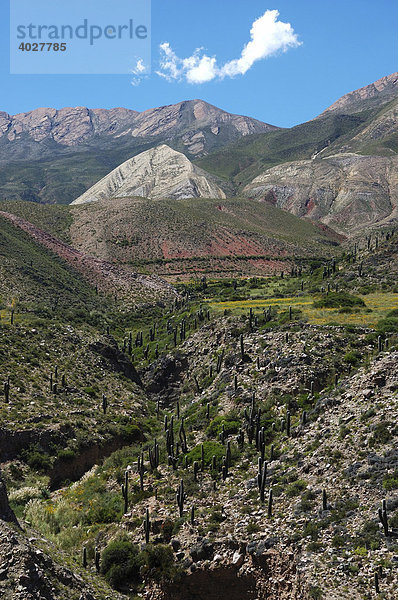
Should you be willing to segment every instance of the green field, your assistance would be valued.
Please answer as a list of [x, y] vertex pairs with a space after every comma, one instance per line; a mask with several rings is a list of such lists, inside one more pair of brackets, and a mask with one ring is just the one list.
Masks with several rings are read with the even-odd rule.
[[310, 323], [320, 325], [326, 325], [330, 324], [345, 325], [349, 324], [366, 327], [375, 327], [378, 321], [386, 316], [390, 311], [398, 308], [398, 294], [390, 293], [376, 293], [364, 296], [360, 296], [366, 304], [366, 308], [357, 309], [358, 312], [342, 313], [339, 309], [321, 308], [316, 308], [313, 306], [314, 298], [310, 296], [262, 299], [254, 299], [238, 301], [215, 302], [210, 300], [209, 303], [212, 308], [217, 311], [223, 311], [227, 310], [236, 315], [245, 314], [252, 308], [255, 314], [262, 314], [263, 310], [271, 307], [280, 311], [286, 311], [290, 307], [301, 310], [304, 318]]

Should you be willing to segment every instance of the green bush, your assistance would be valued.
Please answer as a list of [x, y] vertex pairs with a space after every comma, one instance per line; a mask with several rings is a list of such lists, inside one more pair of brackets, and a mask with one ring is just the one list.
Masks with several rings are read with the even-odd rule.
[[[217, 442], [207, 441], [203, 443], [204, 448], [204, 452], [205, 466], [211, 466], [213, 456], [217, 456], [216, 457], [218, 464], [221, 464], [222, 459], [225, 455], [226, 450], [224, 446]], [[194, 448], [186, 455], [188, 458], [188, 462], [191, 464], [196, 461], [201, 462], [201, 443]]]
[[137, 584], [140, 580], [140, 569], [143, 563], [143, 558], [140, 554], [137, 546], [126, 540], [112, 541], [105, 549], [102, 554], [101, 563], [101, 572], [110, 585], [116, 589], [120, 589], [126, 585]]
[[395, 470], [394, 473], [385, 476], [383, 480], [383, 488], [388, 491], [390, 491], [394, 489], [398, 489], [398, 470]]
[[224, 415], [220, 415], [214, 418], [209, 425], [206, 430], [206, 434], [210, 437], [217, 437], [221, 433], [223, 424], [226, 435], [230, 435], [238, 432], [241, 426], [241, 423], [238, 419], [238, 415], [234, 413]]
[[286, 489], [286, 495], [289, 497], [293, 497], [298, 495], [307, 487], [307, 483], [303, 480], [298, 480], [289, 484]]
[[364, 301], [360, 298], [356, 296], [350, 294], [346, 292], [330, 292], [328, 295], [324, 295], [313, 303], [314, 308], [330, 308], [353, 307], [365, 307], [366, 305]]
[[25, 462], [34, 470], [41, 472], [47, 471], [51, 468], [52, 464], [52, 460], [48, 453], [44, 452], [39, 446], [31, 446], [26, 450], [22, 452], [22, 456]]
[[177, 576], [179, 572], [178, 568], [176, 566], [173, 552], [170, 546], [159, 544], [156, 545], [148, 544], [143, 552], [141, 553], [144, 567], [143, 568], [143, 574], [156, 581], [163, 581], [161, 580], [173, 581]]

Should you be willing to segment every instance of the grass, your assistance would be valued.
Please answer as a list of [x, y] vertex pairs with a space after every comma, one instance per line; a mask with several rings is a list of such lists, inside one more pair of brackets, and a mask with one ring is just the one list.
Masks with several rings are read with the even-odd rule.
[[280, 310], [285, 310], [290, 306], [295, 309], [298, 308], [302, 311], [304, 318], [310, 323], [320, 325], [336, 324], [337, 325], [353, 325], [365, 327], [376, 327], [379, 320], [384, 318], [391, 310], [398, 308], [398, 294], [388, 293], [377, 293], [368, 295], [361, 297], [366, 304], [368, 310], [361, 310], [357, 313], [341, 313], [338, 309], [330, 308], [316, 308], [313, 304], [313, 297], [309, 296], [281, 298], [274, 298], [220, 302], [209, 301], [210, 307], [217, 311], [229, 311], [235, 315], [245, 314], [252, 308], [262, 314], [262, 311], [270, 307]]

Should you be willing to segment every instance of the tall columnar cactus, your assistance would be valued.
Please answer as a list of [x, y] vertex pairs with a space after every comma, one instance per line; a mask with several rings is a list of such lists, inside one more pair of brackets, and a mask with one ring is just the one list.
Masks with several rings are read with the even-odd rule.
[[291, 423], [291, 415], [290, 411], [287, 411], [286, 416], [286, 433], [288, 437], [290, 437]]
[[259, 490], [261, 503], [264, 503], [265, 497], [265, 487], [267, 472], [267, 465], [266, 461], [262, 462], [259, 458], [257, 479]]
[[95, 547], [95, 564], [96, 572], [99, 573], [100, 571], [100, 552], [98, 547]]
[[149, 448], [148, 452], [149, 456], [149, 460], [151, 467], [152, 470], [157, 469], [159, 465], [159, 444], [158, 444], [156, 439], [155, 438], [153, 448]]
[[193, 466], [194, 481], [196, 482], [198, 481], [198, 477], [197, 477], [199, 470], [199, 463], [196, 461], [194, 461]]
[[151, 526], [149, 510], [147, 507], [145, 517], [143, 524], [145, 534], [145, 538], [146, 544], [148, 544], [150, 535]]
[[377, 571], [374, 574], [374, 580], [375, 590], [378, 595], [380, 593], [379, 580], [379, 575]]
[[205, 455], [204, 444], [201, 444], [201, 471], [204, 472], [205, 468]]
[[217, 365], [216, 370], [217, 374], [219, 374], [221, 370], [224, 357], [225, 350], [223, 349], [220, 355], [218, 355], [217, 360]]
[[105, 415], [107, 411], [108, 403], [107, 398], [105, 394], [103, 394], [102, 397], [102, 407], [104, 415]]
[[384, 533], [384, 534], [387, 538], [389, 535], [388, 519], [387, 515], [387, 511], [386, 500], [384, 499], [382, 503], [382, 507], [378, 509], [378, 513], [379, 519], [383, 527]]
[[195, 521], [195, 505], [193, 505], [191, 506], [190, 519], [191, 525], [194, 525]]
[[184, 419], [182, 418], [179, 430], [179, 437], [181, 445], [181, 449], [184, 454], [188, 452], [187, 442], [185, 430], [184, 425]]
[[82, 552], [82, 566], [85, 568], [87, 568], [87, 549], [84, 545]]
[[242, 362], [244, 359], [245, 354], [244, 349], [244, 341], [243, 334], [241, 334], [240, 337], [240, 349]]
[[5, 399], [6, 404], [7, 403], [9, 402], [10, 384], [10, 378], [8, 377], [7, 381], [4, 382], [3, 390]]
[[179, 488], [177, 489], [176, 498], [177, 503], [179, 510], [179, 514], [181, 518], [183, 515], [184, 502], [185, 498], [184, 485], [183, 479], [181, 479], [180, 482]]
[[144, 488], [144, 475], [145, 471], [144, 458], [142, 453], [138, 458], [137, 463], [137, 470], [139, 474], [140, 480], [140, 488], [143, 492]]
[[272, 488], [270, 488], [268, 498], [268, 517], [270, 518], [272, 517], [273, 503], [273, 492]]
[[327, 494], [325, 489], [323, 489], [322, 494], [322, 510], [325, 511], [327, 510]]
[[227, 443], [227, 447], [225, 459], [227, 467], [228, 468], [231, 466], [232, 462], [232, 461], [231, 442], [229, 440]]
[[222, 472], [222, 477], [223, 481], [225, 481], [228, 475], [228, 465], [225, 458], [223, 459]]
[[125, 474], [125, 480], [124, 484], [121, 485], [122, 494], [124, 501], [124, 513], [125, 515], [128, 511], [128, 495], [129, 491], [128, 484], [128, 472], [126, 469]]

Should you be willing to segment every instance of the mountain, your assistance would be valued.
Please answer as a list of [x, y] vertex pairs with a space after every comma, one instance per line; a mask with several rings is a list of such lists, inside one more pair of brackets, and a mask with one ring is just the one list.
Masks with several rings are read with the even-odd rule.
[[124, 264], [138, 271], [151, 272], [175, 282], [176, 277], [189, 278], [199, 274], [215, 277], [245, 275], [261, 275], [289, 269], [292, 262], [302, 257], [304, 261], [315, 255], [330, 256], [340, 254], [339, 244], [342, 238], [325, 227], [320, 227], [289, 214], [273, 206], [255, 201], [235, 198], [231, 199], [161, 198], [154, 201], [143, 198], [118, 198], [111, 201], [105, 200], [70, 207], [72, 222], [69, 227], [71, 245], [85, 254], [93, 255], [110, 263]]
[[356, 113], [372, 108], [380, 108], [380, 106], [389, 102], [397, 98], [398, 92], [398, 71], [378, 80], [371, 84], [346, 94], [340, 98], [335, 102], [320, 115], [321, 116], [331, 112], [347, 114]]
[[366, 156], [342, 153], [320, 159], [290, 162], [268, 169], [244, 188], [242, 194], [251, 198], [271, 203], [300, 217], [307, 217], [315, 221], [319, 220], [339, 231], [353, 233], [365, 227], [369, 227], [388, 218], [397, 218], [398, 182], [398, 157]]
[[199, 99], [148, 110], [141, 113], [123, 108], [106, 110], [81, 107], [60, 109], [43, 108], [13, 116], [0, 112], [0, 198], [10, 200], [20, 199], [46, 203], [70, 203], [112, 170], [133, 156], [165, 142], [175, 149], [187, 155], [190, 159], [201, 156], [227, 145], [239, 138], [259, 132], [273, 131], [278, 128], [247, 117], [232, 115]]
[[357, 91], [345, 96], [315, 119], [290, 129], [261, 134], [237, 141], [225, 149], [201, 158], [195, 161], [198, 166], [228, 181], [235, 186], [235, 193], [264, 201], [268, 201], [296, 215], [320, 221], [347, 235], [357, 230], [395, 219], [398, 200], [397, 180], [398, 126], [398, 72]]
[[71, 204], [81, 204], [101, 200], [109, 200], [119, 197], [143, 196], [149, 199], [168, 198], [185, 198], [198, 197], [225, 198], [225, 192], [214, 182], [214, 178], [192, 164], [185, 155], [172, 149], [168, 146], [163, 144], [139, 154], [120, 165], [73, 202]]

